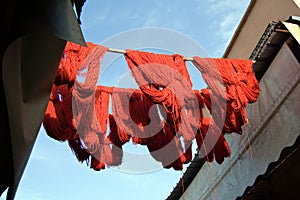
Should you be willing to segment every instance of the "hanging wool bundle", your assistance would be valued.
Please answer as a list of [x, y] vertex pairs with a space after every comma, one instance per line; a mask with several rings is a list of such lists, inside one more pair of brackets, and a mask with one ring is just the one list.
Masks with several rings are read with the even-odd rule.
[[113, 117], [116, 122], [117, 126], [121, 129], [127, 134], [131, 136], [133, 136], [137, 127], [135, 123], [132, 120], [129, 110], [129, 104], [131, 96], [134, 91], [134, 89], [116, 88], [114, 88], [112, 95], [112, 111]]
[[225, 99], [227, 105], [222, 108], [217, 109], [222, 113], [226, 110], [226, 114], [224, 126], [227, 133], [236, 132], [241, 134], [241, 126], [247, 122], [247, 118], [245, 109], [248, 103], [252, 103], [256, 101], [259, 95], [260, 91], [259, 87], [258, 82], [253, 71], [252, 66], [253, 62], [251, 60], [231, 59], [206, 58], [202, 58], [195, 56], [193, 62], [196, 67], [201, 73], [209, 88], [211, 89], [213, 96], [212, 98]]
[[[91, 102], [91, 98], [94, 98], [93, 94], [89, 95], [94, 89], [98, 77], [97, 70], [99, 73], [99, 65], [100, 59], [104, 54], [106, 52], [107, 48], [91, 43], [87, 43], [88, 47], [84, 47], [79, 45], [68, 42], [61, 60], [53, 86], [48, 105], [43, 121], [43, 124], [48, 135], [53, 138], [60, 141], [68, 141], [70, 147], [80, 162], [89, 159], [91, 153], [87, 150], [86, 145], [87, 141], [82, 142], [81, 138], [78, 134], [78, 127], [81, 133], [86, 131], [83, 126], [87, 123], [94, 122], [91, 129], [95, 129], [96, 124], [95, 116], [92, 112], [92, 108], [86, 110], [84, 106]], [[91, 70], [87, 73], [86, 82], [82, 84], [75, 82], [77, 74], [79, 70], [87, 69]], [[82, 118], [82, 113], [75, 112], [78, 116], [73, 116], [73, 111], [74, 107], [88, 115]], [[95, 137], [85, 137], [88, 138], [94, 138], [91, 140], [96, 140]], [[75, 90], [74, 87], [74, 83], [77, 83]], [[91, 160], [94, 160], [93, 155]], [[101, 137], [100, 141], [104, 139]]]
[[112, 87], [101, 86], [97, 86], [95, 94], [95, 101], [94, 110], [96, 114], [97, 120], [97, 121], [100, 127], [100, 130], [104, 133], [102, 134], [106, 134], [107, 129], [107, 125], [109, 114], [109, 105], [110, 99], [113, 89]]
[[45, 129], [48, 135], [56, 140], [60, 141], [64, 141], [68, 140], [75, 139], [77, 132], [72, 120], [71, 96], [71, 90], [66, 86], [68, 85], [63, 85], [59, 86], [53, 85], [52, 90], [46, 111], [44, 116], [43, 123]]
[[167, 123], [162, 121], [161, 123], [164, 123], [163, 129], [156, 134], [149, 138], [147, 143], [147, 147], [152, 157], [156, 160], [162, 163], [163, 168], [173, 168], [176, 170], [181, 170], [183, 169], [183, 165], [186, 161], [186, 159], [183, 153], [183, 148], [180, 141], [179, 137], [175, 136], [174, 135], [170, 127]]
[[199, 149], [199, 153], [208, 161], [211, 162], [215, 159], [217, 163], [221, 164], [224, 160], [224, 158], [229, 157], [230, 155], [230, 149], [227, 142], [222, 133], [220, 133], [220, 129], [214, 124], [211, 118], [203, 118], [201, 123], [201, 127], [198, 132], [196, 136], [196, 141]]
[[[108, 116], [109, 93], [101, 92], [97, 91], [97, 83], [100, 70], [100, 61], [106, 52], [108, 48], [98, 45], [97, 45], [84, 60], [78, 70], [79, 70], [77, 76], [81, 75], [85, 78], [83, 82], [76, 79], [74, 85], [74, 89], [72, 95], [72, 102], [73, 116], [79, 136], [83, 141], [87, 149], [92, 156], [91, 167], [96, 170], [100, 170], [104, 168], [106, 164], [111, 166], [112, 160], [112, 156], [110, 147], [106, 135], [106, 124]], [[87, 72], [82, 75], [80, 72], [87, 69]], [[104, 101], [99, 102], [100, 98]], [[97, 102], [101, 105], [96, 105]]]
[[130, 140], [131, 136], [127, 134], [121, 129], [117, 126], [116, 122], [112, 114], [110, 114], [109, 117], [109, 121], [110, 131], [108, 136], [108, 140], [112, 143], [112, 158], [113, 158], [112, 162], [112, 166], [117, 166], [121, 164], [122, 162], [123, 155], [123, 151], [122, 146]]
[[204, 116], [203, 112], [201, 112], [200, 122], [199, 128], [196, 135], [196, 140], [198, 148], [200, 153], [206, 160], [211, 162], [215, 159], [217, 163], [221, 164], [225, 158], [230, 156], [230, 149], [226, 140], [223, 134], [223, 132], [220, 126], [216, 124], [214, 119], [211, 115], [211, 106], [210, 91], [207, 89], [203, 89], [200, 91], [196, 89], [195, 93], [198, 99], [199, 105], [199, 110], [203, 110], [205, 106], [210, 114], [210, 116]]
[[67, 84], [71, 86], [72, 87], [76, 78], [78, 71], [82, 66], [82, 64], [85, 59], [94, 49], [97, 45], [90, 42], [87, 42], [87, 47], [82, 46], [71, 42], [67, 42], [62, 56], [54, 82], [54, 84], [58, 86], [60, 85]]
[[[245, 109], [248, 104], [256, 101], [259, 94], [259, 86], [252, 69], [252, 61], [233, 59], [214, 59], [194, 57], [193, 63], [201, 73], [209, 88], [198, 91], [193, 91], [191, 81], [183, 57], [177, 54], [173, 55], [156, 54], [131, 50], [127, 50], [125, 56], [128, 66], [140, 89], [131, 89], [97, 86], [98, 77], [100, 68], [100, 60], [106, 52], [108, 48], [88, 42], [88, 48], [68, 42], [58, 69], [43, 122], [46, 131], [49, 136], [59, 141], [68, 141], [70, 147], [80, 162], [91, 160], [90, 167], [95, 170], [100, 170], [108, 166], [116, 166], [122, 164], [123, 152], [122, 146], [131, 140], [137, 144], [146, 145], [152, 157], [162, 164], [164, 168], [172, 168], [176, 170], [182, 170], [185, 163], [189, 163], [192, 159], [192, 142], [195, 137], [200, 152], [206, 160], [211, 162], [215, 159], [220, 165], [230, 154], [230, 149], [223, 134], [234, 132], [241, 133], [243, 125], [247, 122], [247, 118]], [[109, 104], [112, 100], [112, 114], [109, 114]], [[207, 109], [208, 117], [202, 112]]]
[[160, 118], [157, 107], [143, 92], [139, 90], [135, 90], [132, 94], [130, 99], [129, 106], [129, 112], [132, 120], [138, 127], [135, 131], [134, 135], [133, 136], [133, 142], [137, 144], [146, 145], [149, 138], [161, 130], [162, 127], [160, 122]]
[[196, 106], [194, 94], [192, 90], [192, 84], [184, 61], [182, 56], [177, 54], [171, 55], [148, 53], [150, 52], [143, 52], [132, 50], [127, 50], [125, 56], [127, 62], [132, 75], [135, 79], [141, 90], [144, 93], [155, 103], [162, 105], [167, 116], [165, 120], [170, 126], [172, 133], [179, 136], [182, 135], [187, 145], [185, 149], [190, 154], [189, 145], [195, 136], [198, 122], [191, 116], [198, 116], [198, 114], [192, 112], [198, 112], [198, 110], [192, 108]]

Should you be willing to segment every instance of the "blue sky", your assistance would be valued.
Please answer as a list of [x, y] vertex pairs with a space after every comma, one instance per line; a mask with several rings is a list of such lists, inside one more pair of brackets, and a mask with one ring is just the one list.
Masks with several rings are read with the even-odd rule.
[[[122, 1], [118, 0], [105, 1], [93, 0], [87, 0], [83, 8], [81, 20], [83, 33], [86, 41], [101, 44], [114, 36], [129, 30], [148, 27], [157, 27], [176, 31], [190, 38], [203, 47], [209, 57], [222, 57], [225, 50], [245, 10], [249, 4], [250, 0], [225, 0], [221, 1], [213, 0], [193, 0], [185, 1], [173, 0], [155, 1], [145, 0], [141, 1], [135, 0]], [[175, 171], [171, 169], [160, 169], [145, 173], [126, 173], [113, 168], [106, 169], [99, 172], [94, 171], [85, 164], [78, 162], [66, 143], [58, 142], [48, 137], [42, 127], [32, 153], [16, 194], [16, 200], [63, 200], [70, 199], [74, 200], [85, 199], [146, 199], [165, 199], [173, 189], [184, 171]], [[111, 67], [100, 82], [106, 85], [114, 85], [114, 80], [127, 70], [126, 64], [120, 55], [114, 64], [120, 68]], [[195, 87], [203, 86], [202, 79], [196, 76], [197, 72], [189, 68]], [[143, 147], [130, 145], [126, 146], [126, 151], [139, 152], [144, 151]], [[118, 43], [114, 43], [114, 48], [118, 48]], [[6, 199], [3, 195], [0, 200]], [[179, 44], [187, 48], [185, 44]]]

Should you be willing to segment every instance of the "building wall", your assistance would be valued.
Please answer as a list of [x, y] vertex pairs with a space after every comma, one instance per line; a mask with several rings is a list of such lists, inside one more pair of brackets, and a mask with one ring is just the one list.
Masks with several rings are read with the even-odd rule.
[[224, 54], [224, 57], [233, 58], [239, 58], [248, 59], [256, 45], [263, 33], [269, 22], [274, 21], [282, 21], [286, 20], [293, 15], [300, 16], [300, 9], [297, 5], [294, 0], [252, 0], [243, 18], [232, 39], [232, 40]]
[[257, 102], [248, 107], [247, 111], [249, 119], [249, 124], [244, 130], [244, 134], [241, 136], [234, 134], [227, 136], [227, 140], [232, 151], [231, 157], [226, 159], [221, 165], [214, 163], [206, 163], [202, 168], [181, 198], [183, 200], [191, 199], [195, 200], [200, 199], [232, 199], [241, 196], [247, 187], [253, 184], [257, 176], [265, 173], [269, 163], [274, 162], [279, 158], [282, 149], [287, 146], [291, 146], [299, 135], [300, 125], [300, 106], [299, 102], [300, 90], [300, 65], [289, 48], [285, 43], [260, 82], [261, 94]]
[[[247, 186], [253, 185], [256, 178], [259, 174], [264, 174], [269, 164], [275, 161], [279, 158], [281, 150], [287, 146], [291, 146], [299, 135], [300, 125], [300, 106], [299, 102], [300, 90], [300, 65], [295, 57], [286, 43], [282, 47], [267, 70], [260, 82], [261, 93], [258, 101], [247, 108], [247, 112], [249, 119], [249, 124], [245, 127], [243, 136], [235, 134], [225, 136], [233, 154], [220, 165], [214, 162], [205, 164], [180, 199], [184, 200], [211, 199], [234, 199], [242, 195]], [[283, 21], [294, 15], [300, 16], [300, 10], [293, 0], [257, 0], [250, 3], [248, 10], [243, 19], [223, 57], [236, 58], [241, 58], [248, 59], [270, 21]]]

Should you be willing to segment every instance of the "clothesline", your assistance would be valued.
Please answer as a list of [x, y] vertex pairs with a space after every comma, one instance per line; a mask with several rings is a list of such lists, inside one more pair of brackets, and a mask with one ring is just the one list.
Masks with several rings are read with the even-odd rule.
[[[124, 54], [126, 53], [126, 50], [118, 49], [110, 48], [109, 47], [107, 51], [115, 53], [119, 53]], [[186, 61], [193, 61], [193, 58], [189, 57], [184, 57], [183, 60]]]
[[[107, 52], [108, 51], [113, 53], [117, 53], [124, 54], [126, 53], [126, 50], [112, 48], [108, 48]], [[192, 61], [195, 60], [191, 57], [184, 57], [183, 60], [186, 61]], [[257, 61], [253, 60], [251, 61], [254, 63]]]

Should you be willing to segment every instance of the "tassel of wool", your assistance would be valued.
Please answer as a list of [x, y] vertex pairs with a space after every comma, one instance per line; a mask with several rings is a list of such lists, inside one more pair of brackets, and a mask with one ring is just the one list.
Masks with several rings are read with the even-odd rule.
[[113, 158], [112, 162], [112, 166], [117, 166], [121, 164], [122, 162], [123, 155], [123, 151], [122, 146], [126, 143], [130, 141], [131, 136], [127, 134], [121, 129], [117, 126], [116, 122], [112, 114], [110, 114], [109, 117], [109, 121], [110, 131], [108, 137], [108, 139], [112, 145], [112, 158]]
[[226, 113], [224, 129], [227, 133], [237, 132], [237, 133], [241, 134], [241, 126], [247, 123], [247, 118], [245, 109], [248, 103], [252, 103], [256, 101], [259, 95], [260, 91], [258, 83], [252, 68], [252, 61], [248, 60], [234, 59], [202, 58], [195, 56], [193, 62], [195, 66], [201, 73], [205, 81], [212, 92], [213, 96], [217, 96], [217, 98], [226, 100], [227, 104], [223, 109], [219, 107], [220, 113], [224, 112], [224, 108], [227, 108]]
[[[90, 152], [86, 149], [86, 145], [82, 141], [78, 134], [76, 125], [73, 114], [74, 102], [72, 98], [76, 97], [78, 88], [76, 88], [74, 93], [74, 85], [76, 81], [76, 76], [78, 75], [78, 71], [89, 68], [99, 68], [100, 57], [106, 52], [107, 48], [88, 42], [86, 47], [81, 46], [70, 42], [67, 42], [54, 82], [47, 109], [43, 120], [43, 124], [48, 135], [53, 138], [60, 141], [68, 141], [70, 147], [80, 162], [89, 160]], [[85, 79], [89, 79], [84, 86], [88, 88], [88, 85], [93, 88], [93, 84], [88, 81], [93, 80], [98, 79], [98, 76], [93, 78], [90, 72]], [[87, 99], [81, 98], [83, 103]], [[76, 99], [80, 99], [78, 95]]]
[[156, 134], [149, 138], [148, 142], [147, 143], [147, 147], [152, 157], [156, 160], [162, 163], [163, 168], [173, 168], [176, 170], [182, 170], [183, 168], [183, 163], [185, 163], [186, 159], [183, 153], [183, 148], [180, 141], [179, 137], [175, 136], [174, 135], [170, 127], [167, 123], [162, 121], [161, 123], [164, 124], [163, 129]]
[[[96, 86], [100, 69], [100, 61], [106, 52], [108, 48], [98, 45], [97, 45], [82, 62], [78, 70], [77, 76], [74, 84], [74, 88], [72, 94], [72, 102], [73, 116], [76, 126], [79, 135], [88, 151], [92, 155], [91, 166], [89, 166], [95, 170], [99, 170], [105, 168], [105, 164], [110, 165], [112, 161], [110, 148], [106, 141], [106, 127], [108, 112], [109, 94], [105, 93], [99, 93]], [[103, 98], [104, 102], [99, 102], [99, 98]], [[82, 77], [84, 81], [79, 80]], [[85, 74], [81, 72], [86, 71]]]
[[155, 134], [162, 128], [160, 122], [161, 121], [159, 115], [157, 106], [141, 91], [139, 90], [135, 90], [132, 94], [129, 104], [129, 110], [131, 118], [134, 124], [138, 125], [137, 126], [135, 130], [134, 135], [132, 139], [134, 143], [144, 145], [146, 145], [150, 137]]
[[[216, 123], [212, 117], [204, 117], [202, 112], [201, 115], [201, 119], [198, 131], [196, 135], [196, 139], [197, 145], [201, 155], [203, 155], [207, 161], [211, 162], [215, 159], [217, 163], [221, 164], [225, 158], [230, 156], [230, 149], [226, 140], [224, 137], [221, 127]], [[196, 91], [195, 92], [199, 100], [198, 101], [203, 103], [199, 105], [199, 109], [203, 109], [205, 105], [210, 112], [212, 104], [211, 106], [210, 94], [208, 89], [204, 89], [200, 91], [202, 92]]]
[[[173, 55], [157, 54], [132, 50], [127, 50], [125, 56], [128, 65], [131, 72], [142, 92], [143, 92], [155, 103], [161, 104], [164, 108], [169, 118], [168, 124], [169, 123], [174, 134], [176, 134], [179, 130], [181, 121], [188, 121], [188, 119], [181, 119], [188, 116], [183, 115], [185, 102], [185, 98], [192, 98], [193, 93], [192, 90], [192, 84], [184, 61], [182, 56], [175, 54]], [[188, 141], [192, 140], [195, 135], [192, 131], [183, 129], [190, 126], [182, 127], [180, 131], [184, 138]]]

